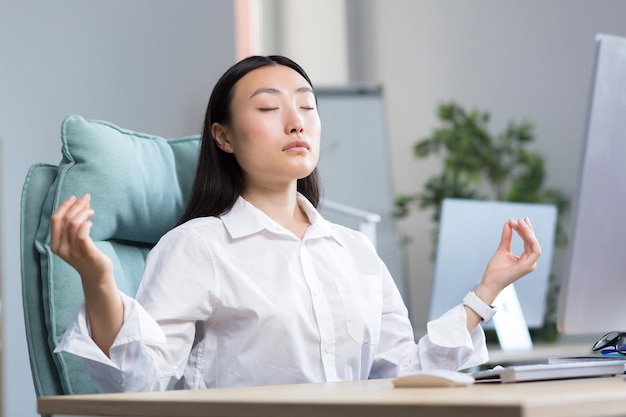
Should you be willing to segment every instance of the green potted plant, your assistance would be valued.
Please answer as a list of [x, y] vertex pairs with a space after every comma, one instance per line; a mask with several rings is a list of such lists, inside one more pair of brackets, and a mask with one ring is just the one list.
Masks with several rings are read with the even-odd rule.
[[[436, 155], [442, 157], [442, 171], [427, 180], [421, 192], [397, 195], [395, 202], [395, 217], [405, 217], [413, 207], [432, 210], [433, 232], [432, 236], [435, 249], [442, 205], [444, 198], [455, 198], [534, 203], [547, 203], [556, 205], [559, 214], [556, 229], [555, 245], [562, 246], [567, 242], [562, 220], [569, 207], [569, 200], [560, 190], [544, 187], [546, 172], [542, 155], [528, 148], [535, 139], [534, 125], [527, 121], [518, 123], [510, 122], [502, 132], [494, 135], [488, 129], [490, 113], [476, 109], [468, 111], [455, 102], [440, 103], [437, 109], [440, 126], [435, 128], [429, 136], [417, 142], [413, 149], [417, 160]], [[557, 336], [554, 314], [558, 289], [554, 282], [554, 274], [551, 274], [551, 287], [547, 302], [547, 315], [544, 328], [533, 331], [533, 337], [551, 341]]]

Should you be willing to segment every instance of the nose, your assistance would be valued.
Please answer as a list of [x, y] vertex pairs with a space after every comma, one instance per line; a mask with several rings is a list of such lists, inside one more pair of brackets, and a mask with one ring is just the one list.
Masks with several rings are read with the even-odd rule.
[[299, 111], [297, 107], [291, 107], [286, 116], [285, 133], [290, 134], [302, 134], [304, 131], [304, 124], [302, 116]]

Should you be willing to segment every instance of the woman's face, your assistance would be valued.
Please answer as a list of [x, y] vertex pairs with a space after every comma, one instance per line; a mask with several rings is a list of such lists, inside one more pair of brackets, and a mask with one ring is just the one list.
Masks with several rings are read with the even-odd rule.
[[280, 65], [259, 68], [248, 73], [235, 84], [234, 93], [231, 104], [231, 121], [229, 125], [214, 124], [212, 128], [213, 136], [221, 149], [234, 154], [244, 173], [244, 178], [247, 186], [257, 185], [269, 187], [280, 186], [308, 176], [316, 166], [319, 156], [321, 125], [314, 94], [311, 87], [303, 77], [291, 68]]

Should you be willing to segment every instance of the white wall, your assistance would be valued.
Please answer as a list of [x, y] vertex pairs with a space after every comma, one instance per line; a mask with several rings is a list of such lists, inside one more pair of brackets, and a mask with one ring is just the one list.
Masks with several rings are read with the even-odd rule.
[[64, 116], [74, 113], [90, 118], [107, 120], [124, 127], [168, 137], [199, 133], [211, 88], [221, 73], [235, 61], [233, 3], [226, 1], [187, 0], [181, 3], [167, 0], [101, 1], [61, 0], [51, 2], [43, 0], [6, 0], [0, 3], [0, 135], [3, 139], [2, 168], [2, 245], [3, 325], [3, 415], [26, 417], [36, 415], [36, 400], [29, 367], [22, 312], [19, 255], [19, 209], [21, 189], [28, 167], [35, 162], [59, 163], [61, 156], [60, 125]]
[[[384, 86], [387, 108], [395, 192], [411, 193], [421, 190], [424, 181], [440, 169], [435, 161], [417, 161], [412, 154], [412, 145], [429, 134], [436, 123], [435, 108], [440, 101], [452, 99], [468, 107], [476, 106], [491, 112], [493, 131], [500, 131], [507, 121], [526, 119], [536, 124], [537, 147], [547, 159], [548, 185], [572, 194], [576, 185], [580, 155], [584, 131], [596, 32], [626, 36], [626, 2], [617, 0], [594, 1], [590, 0], [533, 0], [522, 2], [510, 0], [355, 0], [349, 1], [350, 9], [357, 7], [358, 13], [349, 15], [347, 19], [359, 19], [349, 27], [360, 28], [360, 37], [351, 32], [351, 39], [360, 39], [359, 43], [351, 43], [351, 74], [359, 81], [381, 82]], [[401, 222], [401, 228], [413, 239], [408, 249], [410, 278], [411, 314], [418, 334], [424, 331], [428, 310], [432, 273], [429, 212], [417, 212]], [[479, 242], [484, 244], [495, 246], [497, 242]], [[559, 271], [558, 258], [554, 267]]]
[[260, 54], [266, 55], [273, 54], [280, 54], [290, 57], [303, 66], [316, 86], [345, 85], [348, 81], [348, 40], [346, 36], [347, 26], [346, 5], [344, 0], [258, 0], [260, 7]]

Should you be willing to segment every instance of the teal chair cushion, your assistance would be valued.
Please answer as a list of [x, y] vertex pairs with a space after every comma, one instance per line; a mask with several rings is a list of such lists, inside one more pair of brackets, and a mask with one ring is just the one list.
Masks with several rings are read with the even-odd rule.
[[184, 207], [194, 177], [199, 141], [198, 136], [171, 140], [126, 130], [106, 122], [88, 121], [79, 116], [68, 116], [62, 124], [62, 147], [63, 159], [59, 167], [54, 205], [73, 194], [79, 196], [85, 193], [92, 193], [92, 205], [97, 214], [104, 212], [104, 216], [94, 217], [94, 225], [91, 232], [94, 240], [122, 239], [141, 242], [152, 243], [175, 225]]
[[[50, 351], [55, 348], [83, 300], [82, 288], [78, 274], [67, 264], [50, 251], [49, 220], [52, 213], [61, 202], [71, 195], [80, 196], [88, 192], [91, 196], [91, 205], [95, 211], [91, 236], [98, 246], [113, 260], [118, 287], [130, 296], [135, 295], [144, 266], [146, 254], [162, 235], [175, 226], [184, 209], [193, 183], [200, 142], [199, 136], [170, 139], [130, 131], [102, 121], [88, 121], [79, 116], [71, 115], [64, 120], [62, 126], [62, 159], [56, 171], [56, 177], [48, 190], [42, 208], [35, 240], [35, 247], [39, 255], [43, 308]], [[95, 386], [85, 371], [82, 360], [71, 355], [62, 353], [54, 355], [64, 393], [70, 394], [96, 392]]]

